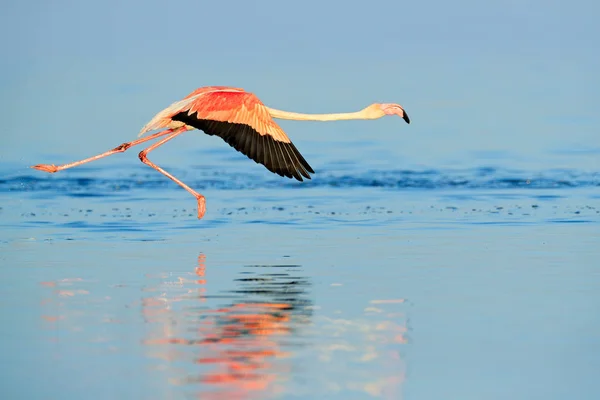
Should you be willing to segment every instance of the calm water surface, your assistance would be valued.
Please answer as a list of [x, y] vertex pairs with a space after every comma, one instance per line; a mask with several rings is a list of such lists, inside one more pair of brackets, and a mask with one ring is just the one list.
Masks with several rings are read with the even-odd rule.
[[3, 391], [8, 398], [265, 399], [269, 398], [388, 399], [527, 399], [598, 398], [600, 362], [600, 250], [600, 175], [584, 170], [513, 170], [501, 168], [394, 170], [330, 164], [311, 183], [295, 184], [246, 167], [247, 160], [230, 161], [230, 169], [167, 167], [207, 196], [207, 217], [198, 222], [193, 197], [143, 166], [121, 168], [116, 158], [110, 168], [96, 165], [47, 176], [17, 165], [4, 165], [0, 184], [1, 262], [4, 279], [0, 285], [1, 351], [4, 356]]
[[[304, 1], [178, 1], [176, 7], [165, 7], [165, 1], [52, 2], [35, 0], [4, 2], [0, 14], [0, 118], [0, 312], [0, 399], [211, 399], [600, 400], [600, 101], [599, 2], [587, 0], [377, 2], [372, 5], [360, 0]], [[154, 114], [198, 87], [210, 85], [238, 86], [254, 93], [268, 106], [288, 111], [316, 113], [357, 111], [374, 102], [403, 104], [411, 118], [410, 126], [399, 118], [329, 123], [278, 121], [317, 173], [310, 182], [297, 183], [272, 175], [216, 138], [190, 131], [152, 153], [151, 159], [207, 196], [207, 216], [197, 221], [194, 198], [161, 175], [138, 162], [137, 149], [51, 176], [27, 167], [39, 163], [66, 163], [93, 155], [132, 139]]]

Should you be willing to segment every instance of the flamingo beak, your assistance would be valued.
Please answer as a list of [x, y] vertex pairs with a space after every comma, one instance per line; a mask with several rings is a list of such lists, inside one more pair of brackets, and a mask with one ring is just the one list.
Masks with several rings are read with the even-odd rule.
[[403, 113], [402, 118], [407, 122], [405, 123], [410, 124], [410, 120], [406, 112], [406, 111], [403, 110]]

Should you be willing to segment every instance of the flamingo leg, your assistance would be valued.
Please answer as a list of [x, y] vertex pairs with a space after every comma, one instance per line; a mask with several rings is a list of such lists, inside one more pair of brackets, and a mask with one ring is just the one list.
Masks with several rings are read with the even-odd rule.
[[168, 129], [163, 131], [162, 131], [140, 139], [133, 141], [124, 143], [111, 150], [95, 156], [78, 161], [62, 165], [39, 164], [31, 167], [32, 168], [50, 173], [54, 173], [66, 169], [74, 167], [93, 161], [109, 156], [116, 153], [120, 153], [125, 151], [129, 148], [137, 145], [171, 133], [173, 129]]
[[182, 187], [197, 199], [198, 209], [198, 219], [201, 219], [205, 213], [205, 197], [192, 189], [184, 183], [146, 158], [148, 153], [171, 140], [182, 133], [186, 131], [185, 128], [178, 128], [168, 136], [146, 148], [139, 153], [140, 161], [156, 170], [162, 174], [169, 178]]

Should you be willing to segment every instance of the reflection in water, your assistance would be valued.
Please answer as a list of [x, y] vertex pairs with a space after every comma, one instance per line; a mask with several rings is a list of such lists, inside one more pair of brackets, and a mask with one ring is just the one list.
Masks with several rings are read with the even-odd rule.
[[[120, 357], [138, 353], [135, 346], [141, 344], [144, 351], [139, 360], [141, 372], [151, 370], [153, 376], [164, 377], [160, 382], [139, 382], [135, 384], [163, 388], [156, 398], [251, 399], [286, 398], [289, 394], [299, 398], [372, 398], [401, 399], [406, 368], [401, 351], [406, 342], [406, 304], [402, 298], [390, 299], [371, 298], [366, 304], [352, 299], [353, 291], [343, 292], [344, 285], [336, 289], [336, 298], [326, 299], [333, 309], [314, 305], [311, 299], [312, 284], [298, 265], [247, 266], [239, 269], [233, 290], [215, 289], [228, 282], [213, 281], [209, 284], [204, 254], [188, 272], [168, 272], [145, 276], [149, 285], [144, 288], [141, 301], [130, 301], [139, 294], [134, 286], [111, 285], [74, 278], [40, 283], [52, 293], [43, 303], [41, 317], [59, 358], [64, 352], [77, 355], [77, 368], [91, 370], [100, 379], [127, 379], [113, 371], [114, 358], [100, 371], [101, 360], [108, 352]], [[120, 297], [112, 297], [104, 291], [109, 285]]]
[[[192, 361], [197, 367], [175, 372], [169, 382], [180, 385], [200, 383], [200, 398], [268, 398], [282, 392], [291, 370], [289, 355], [282, 348], [296, 343], [301, 344], [300, 329], [310, 322], [312, 311], [307, 295], [308, 280], [294, 275], [300, 267], [292, 265], [266, 266], [250, 266], [237, 281], [240, 285], [237, 289], [218, 296], [209, 296], [206, 292], [205, 257], [201, 254], [194, 272], [170, 282], [161, 282], [158, 296], [145, 298], [142, 311], [146, 321], [156, 327], [144, 343], [157, 349], [151, 354], [170, 363], [181, 360]], [[207, 300], [214, 300], [215, 306], [209, 306]], [[158, 278], [164, 279], [167, 275]]]
[[[326, 396], [331, 393], [337, 394], [337, 398], [343, 399], [352, 393], [359, 393], [358, 398], [380, 398], [397, 400], [402, 399], [401, 389], [406, 377], [406, 367], [400, 351], [401, 345], [407, 344], [405, 317], [403, 313], [389, 312], [384, 309], [391, 305], [402, 303], [401, 298], [397, 301], [384, 301], [381, 305], [365, 307], [363, 317], [354, 319], [323, 317], [316, 318], [317, 331], [323, 344], [318, 346], [316, 358], [328, 375], [317, 376], [313, 387], [324, 388], [317, 393]], [[316, 393], [309, 390], [304, 393], [309, 397]]]

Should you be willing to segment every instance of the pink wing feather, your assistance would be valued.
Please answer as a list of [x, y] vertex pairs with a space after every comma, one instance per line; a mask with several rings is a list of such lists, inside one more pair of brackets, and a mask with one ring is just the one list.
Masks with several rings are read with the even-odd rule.
[[174, 103], [159, 113], [147, 124], [142, 129], [139, 136], [152, 130], [167, 128], [173, 129], [186, 126], [190, 129], [197, 128], [210, 135], [219, 136], [233, 147], [258, 163], [262, 164], [272, 172], [302, 181], [302, 176], [310, 179], [309, 173], [315, 173], [285, 133], [275, 122], [264, 105], [254, 94], [246, 92], [242, 89], [218, 86], [197, 89], [182, 100]]

